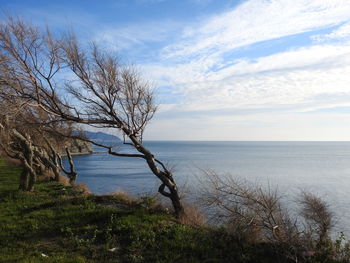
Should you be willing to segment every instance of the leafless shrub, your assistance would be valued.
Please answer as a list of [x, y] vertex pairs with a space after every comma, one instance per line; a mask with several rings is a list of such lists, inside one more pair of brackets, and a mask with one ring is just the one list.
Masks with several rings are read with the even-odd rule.
[[80, 194], [85, 195], [90, 195], [91, 193], [90, 189], [88, 187], [85, 183], [81, 183], [74, 185], [74, 187]]
[[300, 215], [304, 218], [305, 222], [305, 233], [307, 233], [309, 240], [316, 241], [319, 243], [325, 243], [329, 238], [331, 229], [334, 225], [333, 218], [333, 214], [330, 210], [328, 204], [315, 195], [307, 192], [303, 192], [299, 201], [301, 206], [301, 210]]
[[230, 230], [234, 232], [239, 231], [250, 233], [258, 233], [257, 238], [261, 241], [269, 241], [282, 240], [287, 238], [287, 229], [285, 225], [290, 223], [291, 221], [281, 205], [281, 197], [276, 190], [269, 189], [265, 190], [261, 187], [257, 186], [253, 186], [242, 180], [238, 180], [230, 176], [221, 176], [211, 171], [206, 173], [209, 188], [205, 186], [201, 199], [202, 203], [206, 207], [214, 207], [215, 216], [226, 222], [230, 226]]
[[130, 205], [135, 203], [136, 201], [136, 199], [130, 194], [124, 191], [118, 191], [112, 194], [113, 197], [118, 199], [122, 201], [123, 203], [128, 204]]
[[274, 244], [284, 251], [290, 259], [297, 260], [303, 257], [303, 255], [314, 254], [317, 248], [316, 244], [325, 243], [329, 238], [330, 231], [333, 225], [332, 218], [332, 214], [324, 201], [314, 195], [307, 193], [303, 193], [299, 201], [299, 205], [301, 205], [301, 212], [299, 217], [294, 213], [286, 208], [286, 204], [277, 190], [270, 187], [264, 188], [233, 177], [229, 175], [220, 175], [212, 171], [204, 171], [206, 180], [202, 185], [201, 193], [199, 198], [202, 205], [206, 208], [211, 218], [224, 224], [229, 232], [238, 238], [248, 240], [255, 242], [266, 242]]
[[207, 224], [207, 221], [205, 216], [203, 213], [198, 207], [193, 204], [188, 203], [184, 202], [183, 204], [185, 213], [180, 217], [178, 218], [178, 222], [182, 224], [190, 226], [197, 227], [203, 226]]
[[63, 176], [59, 176], [58, 179], [58, 181], [56, 181], [66, 186], [69, 186], [70, 185], [69, 180], [68, 178]]

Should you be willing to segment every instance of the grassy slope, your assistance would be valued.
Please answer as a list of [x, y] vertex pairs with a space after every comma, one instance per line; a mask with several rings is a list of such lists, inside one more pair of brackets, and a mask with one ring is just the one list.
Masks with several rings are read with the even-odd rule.
[[[220, 230], [196, 229], [176, 223], [173, 217], [159, 211], [146, 209], [139, 204], [131, 204], [111, 196], [107, 197], [85, 196], [78, 192], [76, 188], [68, 187], [52, 182], [38, 182], [34, 193], [26, 193], [17, 191], [18, 181], [20, 168], [9, 167], [0, 158], [0, 262], [276, 262], [258, 254], [260, 250], [265, 255], [266, 250], [240, 244]], [[102, 204], [107, 204], [118, 208], [107, 208]]]

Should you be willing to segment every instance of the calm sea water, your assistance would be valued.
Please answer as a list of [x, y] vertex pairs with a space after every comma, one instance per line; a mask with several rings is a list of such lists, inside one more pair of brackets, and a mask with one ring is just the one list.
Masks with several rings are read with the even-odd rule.
[[[328, 200], [332, 210], [336, 213], [340, 226], [345, 232], [350, 233], [348, 225], [350, 221], [350, 142], [188, 142], [175, 142], [152, 141], [144, 143], [155, 155], [159, 159], [174, 167], [174, 173], [179, 186], [186, 184], [193, 190], [197, 189], [203, 175], [199, 168], [210, 169], [223, 174], [230, 174], [263, 185], [269, 185], [277, 188], [291, 200], [296, 199], [300, 189], [310, 191]], [[98, 194], [111, 193], [118, 191], [125, 191], [135, 195], [146, 193], [155, 193], [159, 185], [158, 180], [150, 173], [143, 159], [125, 158], [113, 156], [103, 153], [90, 155], [74, 157], [78, 173], [79, 182], [87, 184], [91, 191]], [[130, 152], [131, 150], [124, 146], [118, 146], [120, 150]]]

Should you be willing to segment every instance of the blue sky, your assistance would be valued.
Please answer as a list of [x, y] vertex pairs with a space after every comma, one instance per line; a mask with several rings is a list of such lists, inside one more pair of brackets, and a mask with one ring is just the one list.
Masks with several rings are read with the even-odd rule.
[[350, 1], [346, 0], [207, 0], [126, 0], [104, 1], [68, 1], [0, 0], [2, 14], [18, 15], [43, 27], [47, 25], [57, 33], [73, 29], [83, 42], [95, 41], [104, 47], [118, 53], [124, 62], [137, 66], [148, 80], [155, 84], [160, 108], [146, 132], [146, 139], [175, 140], [350, 140]]

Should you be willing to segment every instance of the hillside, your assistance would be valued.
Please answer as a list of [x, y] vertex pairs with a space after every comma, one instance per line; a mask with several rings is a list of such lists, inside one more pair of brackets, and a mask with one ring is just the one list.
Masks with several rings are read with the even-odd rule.
[[131, 200], [120, 194], [105, 196], [97, 196], [86, 194], [78, 187], [67, 186], [54, 182], [50, 182], [42, 179], [37, 184], [34, 192], [23, 192], [17, 190], [21, 168], [10, 167], [0, 158], [0, 262], [128, 262], [132, 263], [151, 262], [246, 262], [276, 262], [277, 255], [273, 251], [271, 247], [261, 244], [251, 244], [236, 239], [220, 229], [213, 229], [205, 227], [192, 227], [178, 223], [173, 216], [169, 214], [152, 197], [142, 197], [138, 200]]
[[84, 134], [91, 140], [101, 143], [106, 142], [110, 143], [111, 142], [117, 143], [121, 142], [120, 138], [116, 136], [109, 134], [101, 132], [98, 132], [84, 131]]
[[[67, 141], [65, 146], [69, 149], [71, 154], [76, 155], [85, 154], [89, 154], [93, 152], [93, 148], [91, 143], [85, 141], [74, 139]], [[65, 155], [65, 151], [63, 150], [62, 149], [62, 154]]]

